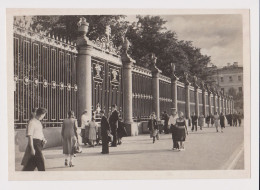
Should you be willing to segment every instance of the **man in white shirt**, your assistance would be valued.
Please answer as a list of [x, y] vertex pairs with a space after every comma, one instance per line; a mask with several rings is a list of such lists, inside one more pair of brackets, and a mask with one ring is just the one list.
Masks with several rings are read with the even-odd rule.
[[30, 150], [30, 155], [28, 159], [24, 165], [23, 171], [34, 171], [37, 166], [38, 171], [45, 171], [45, 165], [44, 158], [42, 152], [43, 147], [46, 142], [47, 142], [45, 138], [44, 137], [43, 131], [43, 127], [40, 121], [44, 118], [47, 111], [45, 108], [38, 108], [36, 112], [36, 114], [35, 118], [31, 119], [29, 122], [26, 135], [28, 138], [28, 148], [26, 149]]
[[87, 114], [87, 110], [85, 110], [82, 115], [81, 118], [81, 129], [85, 129], [82, 131], [84, 131], [82, 135], [84, 145], [85, 143], [85, 146], [88, 140], [88, 136], [89, 132], [88, 134], [89, 129], [89, 125], [90, 119]]
[[173, 150], [178, 149], [179, 149], [179, 146], [177, 140], [176, 142], [174, 137], [176, 136], [177, 129], [176, 131], [176, 121], [178, 117], [177, 111], [176, 108], [171, 108], [172, 112], [171, 117], [170, 115], [168, 124], [170, 125], [171, 133], [172, 131], [173, 146]]

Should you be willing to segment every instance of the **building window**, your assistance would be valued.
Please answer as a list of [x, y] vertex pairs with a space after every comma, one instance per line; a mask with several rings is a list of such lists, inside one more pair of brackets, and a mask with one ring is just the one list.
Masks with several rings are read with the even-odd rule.
[[229, 76], [229, 81], [232, 82], [233, 80], [232, 76]]
[[221, 82], [225, 82], [224, 81], [223, 77], [219, 78], [221, 79]]
[[241, 81], [241, 76], [238, 76], [238, 81]]
[[242, 87], [239, 87], [239, 92], [242, 92]]

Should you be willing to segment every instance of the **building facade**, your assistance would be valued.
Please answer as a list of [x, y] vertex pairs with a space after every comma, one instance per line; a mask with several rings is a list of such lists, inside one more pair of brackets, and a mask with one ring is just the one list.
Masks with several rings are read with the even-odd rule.
[[235, 89], [236, 93], [240, 92], [243, 93], [243, 68], [242, 66], [238, 66], [238, 63], [236, 62], [235, 61], [232, 65], [228, 63], [226, 67], [213, 69], [211, 71], [211, 76], [210, 74], [209, 80], [214, 81], [219, 87], [222, 92], [227, 93], [228, 93], [230, 88], [231, 88]]

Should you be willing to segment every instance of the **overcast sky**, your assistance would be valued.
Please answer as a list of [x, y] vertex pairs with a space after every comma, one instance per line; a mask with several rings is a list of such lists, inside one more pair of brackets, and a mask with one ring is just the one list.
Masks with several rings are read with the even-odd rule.
[[[242, 65], [242, 49], [243, 45], [242, 40], [242, 17], [239, 15], [162, 15], [164, 16], [159, 15], [167, 21], [166, 26], [168, 30], [172, 30], [176, 32], [179, 40], [183, 40], [192, 41], [195, 46], [201, 48], [202, 54], [206, 54], [211, 56], [211, 62], [219, 67], [223, 67], [228, 63], [238, 62], [239, 65]], [[136, 21], [135, 16], [131, 15], [132, 16], [127, 16], [127, 20], [132, 21]]]

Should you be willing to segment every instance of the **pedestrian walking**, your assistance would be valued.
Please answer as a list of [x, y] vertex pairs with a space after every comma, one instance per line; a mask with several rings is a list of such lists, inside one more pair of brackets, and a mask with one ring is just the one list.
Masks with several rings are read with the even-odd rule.
[[238, 118], [236, 113], [234, 113], [233, 116], [233, 126], [236, 127], [237, 127], [237, 122]]
[[205, 122], [204, 121], [205, 118], [204, 117], [203, 113], [200, 113], [200, 115], [198, 119], [198, 124], [200, 128], [200, 130], [202, 130], [202, 126], [203, 127]]
[[208, 116], [207, 114], [206, 121], [206, 122], [209, 129], [210, 123], [211, 118], [209, 114]]
[[155, 113], [152, 113], [150, 117], [151, 117], [149, 121], [148, 122], [148, 128], [150, 132], [150, 135], [153, 139], [153, 143], [155, 143], [155, 139], [156, 137], [158, 141], [159, 140], [158, 127], [157, 121], [155, 117]]
[[92, 117], [91, 121], [89, 123], [89, 138], [88, 136], [89, 140], [90, 146], [94, 147], [95, 146], [95, 142], [97, 138], [98, 127], [96, 122], [95, 121], [94, 117]]
[[211, 126], [212, 128], [215, 122], [214, 115], [211, 114]]
[[108, 134], [110, 131], [110, 127], [107, 119], [105, 115], [104, 116], [104, 111], [101, 110], [100, 112], [101, 120], [101, 129], [102, 145], [102, 152], [100, 153], [105, 154], [109, 154], [108, 138]]
[[229, 116], [229, 123], [232, 128], [233, 125], [233, 114], [230, 113]]
[[90, 119], [87, 114], [87, 110], [84, 110], [83, 114], [82, 112], [81, 121], [81, 130], [82, 142], [86, 145], [88, 143], [89, 129], [89, 125]]
[[192, 117], [191, 115], [192, 123], [192, 132], [193, 132], [195, 128], [195, 131], [197, 131], [197, 127], [198, 117], [195, 113], [194, 111]]
[[239, 128], [241, 125], [242, 116], [239, 111], [238, 116], [238, 120]]
[[[24, 154], [21, 164], [21, 165], [26, 166], [27, 163], [31, 156], [30, 146], [29, 145], [29, 140]], [[30, 119], [26, 128], [26, 134], [28, 134], [28, 126], [31, 120], [35, 118], [36, 114], [37, 108], [33, 108], [30, 116]], [[26, 137], [28, 137], [27, 135]]]
[[44, 108], [38, 108], [35, 115], [30, 121], [28, 125], [27, 132], [26, 137], [27, 135], [28, 141], [28, 146], [27, 151], [22, 163], [24, 164], [23, 171], [34, 171], [36, 167], [39, 171], [45, 171], [45, 164], [44, 157], [42, 153], [43, 146], [47, 143], [47, 141], [44, 136], [42, 123], [40, 122], [45, 116], [47, 112], [48, 111]]
[[177, 137], [177, 132], [176, 121], [178, 117], [178, 116], [177, 112], [175, 108], [171, 108], [172, 112], [171, 116], [169, 118], [169, 123], [172, 135], [173, 144], [173, 148], [171, 149], [175, 150], [179, 150], [179, 145], [177, 139], [176, 141]]
[[217, 112], [215, 112], [214, 119], [214, 123], [216, 128], [216, 132], [218, 132], [219, 120], [219, 116]]
[[117, 134], [118, 124], [119, 118], [119, 114], [117, 110], [117, 106], [116, 105], [112, 105], [112, 112], [109, 118], [109, 124], [111, 128], [111, 131], [113, 136], [113, 140], [111, 146], [113, 147], [117, 147]]
[[75, 152], [76, 143], [78, 142], [78, 136], [77, 132], [78, 124], [73, 111], [69, 111], [68, 114], [68, 118], [64, 119], [61, 133], [63, 141], [63, 154], [67, 155], [66, 156], [64, 165], [72, 167], [74, 166], [72, 162], [73, 156]]
[[162, 118], [164, 121], [164, 132], [165, 134], [169, 134], [169, 130], [168, 126], [170, 126], [168, 124], [169, 120], [169, 116], [166, 111], [164, 111], [163, 116], [163, 118]]
[[220, 118], [219, 116], [220, 120], [221, 131], [223, 134], [223, 130], [225, 127], [225, 118], [222, 112], [221, 111]]
[[118, 145], [121, 145], [122, 143], [122, 138], [127, 136], [127, 132], [123, 124], [123, 122], [119, 121], [118, 124], [117, 135], [118, 133]]
[[177, 131], [176, 140], [177, 141], [178, 141], [180, 149], [178, 150], [185, 150], [184, 145], [184, 143], [186, 139], [186, 134], [188, 135], [187, 127], [184, 117], [183, 112], [179, 112], [178, 115], [179, 116], [176, 120]]

